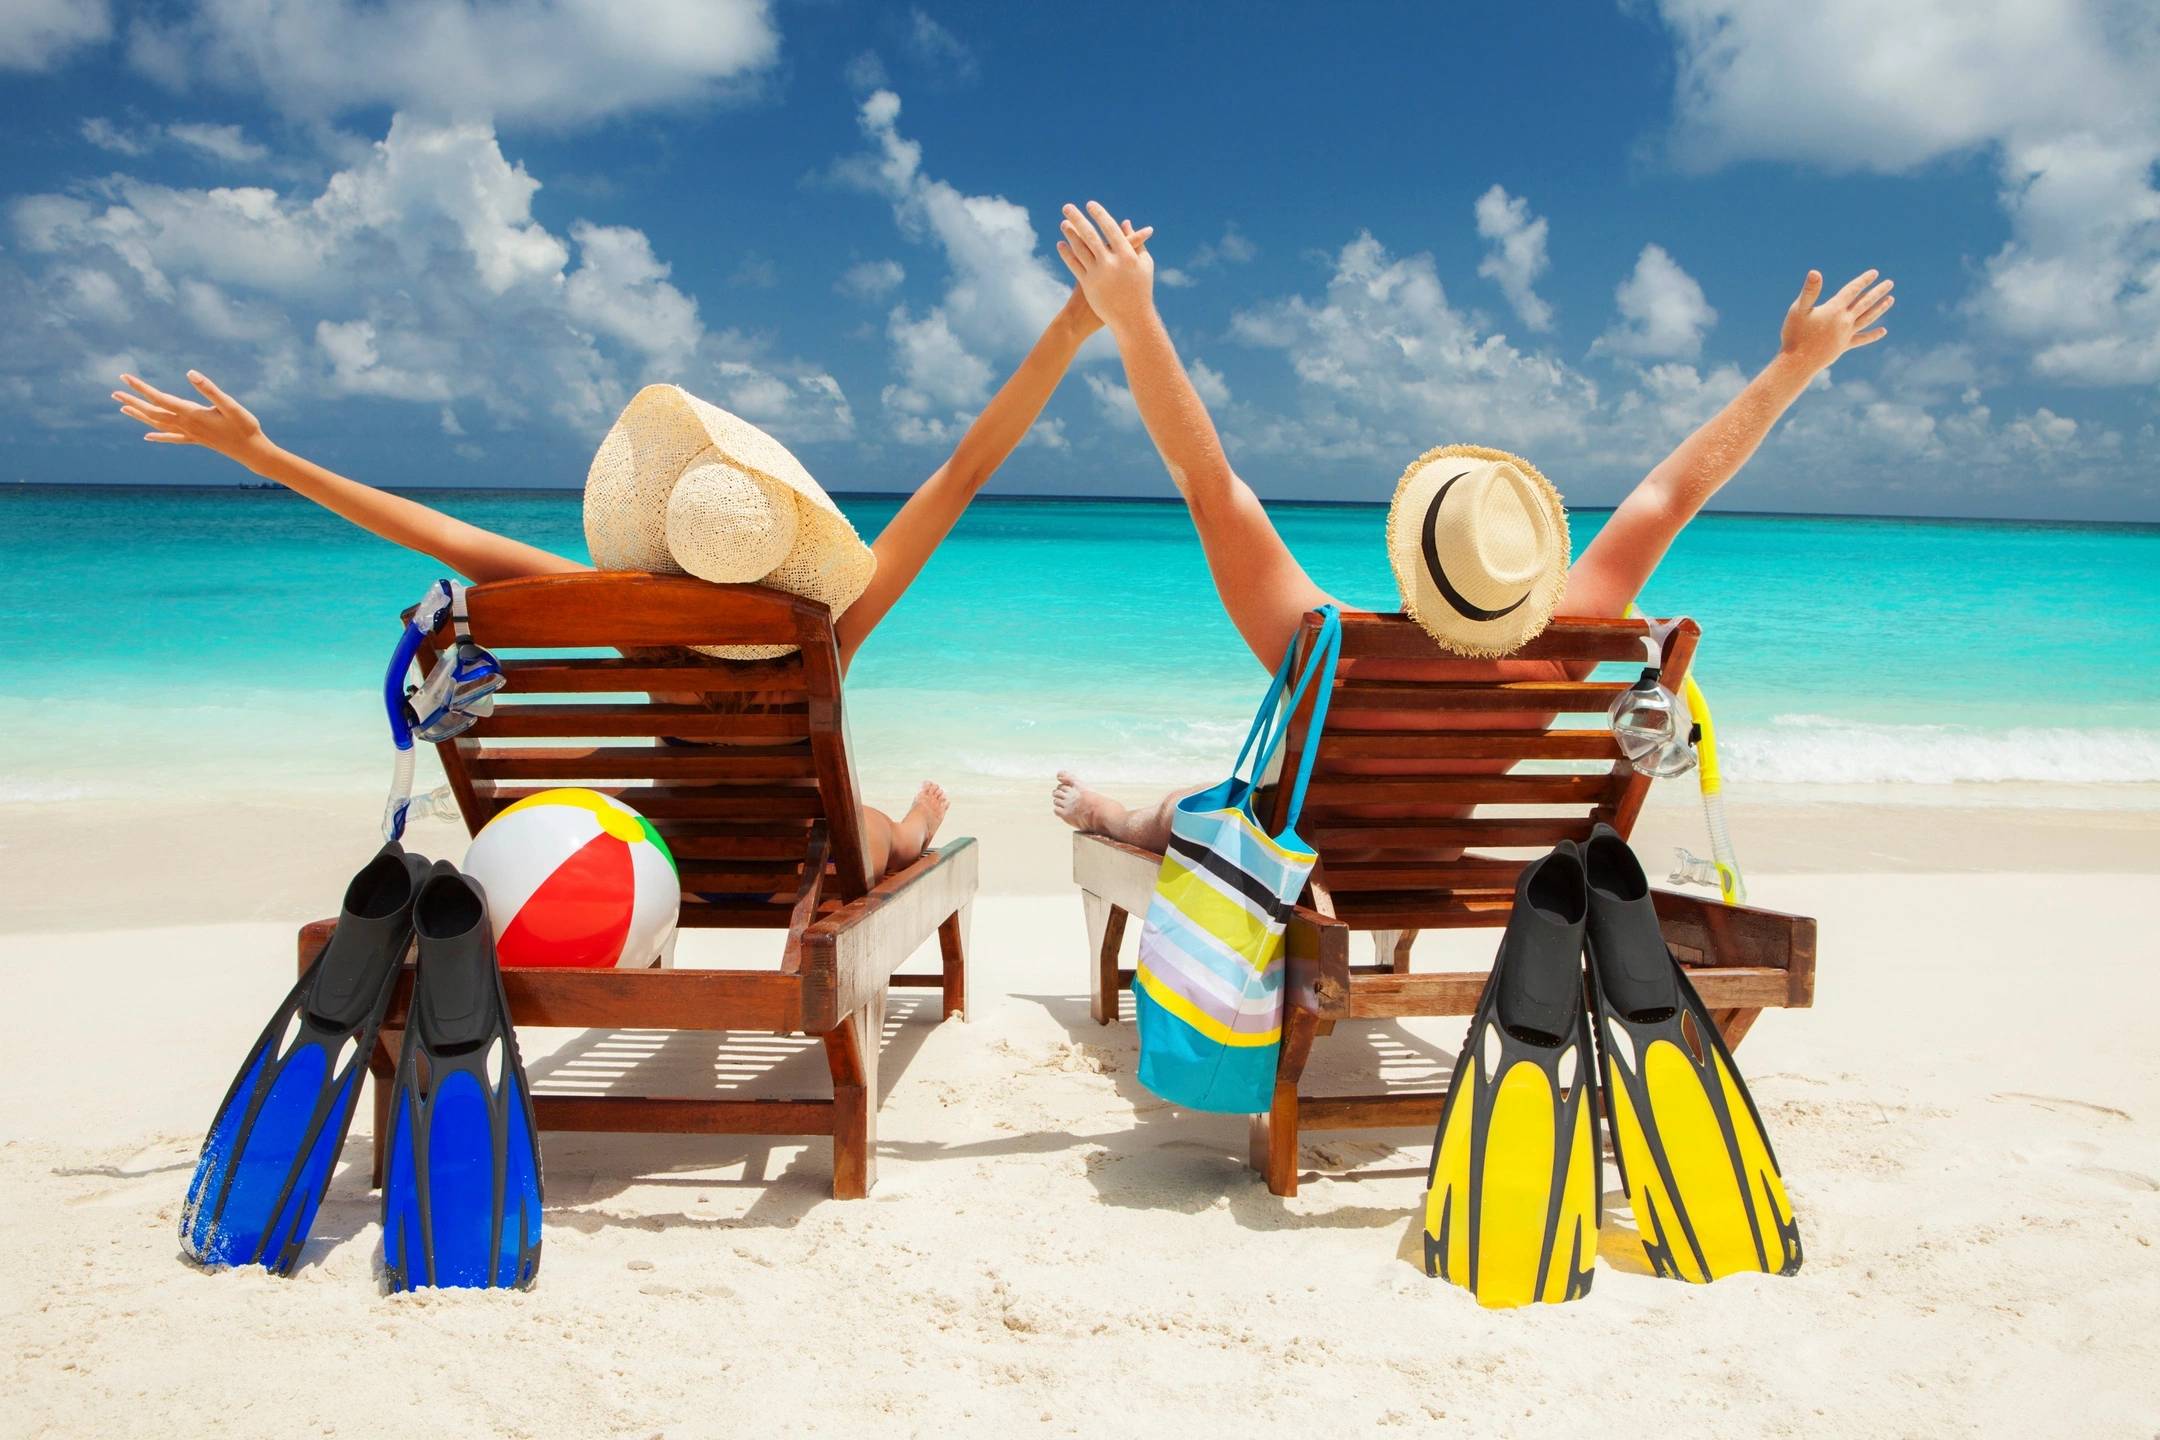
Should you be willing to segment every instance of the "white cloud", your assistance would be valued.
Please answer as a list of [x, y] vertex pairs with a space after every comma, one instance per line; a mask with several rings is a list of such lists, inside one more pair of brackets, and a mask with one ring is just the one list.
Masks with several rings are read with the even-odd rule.
[[1476, 201], [1474, 211], [1479, 234], [1491, 243], [1477, 273], [1497, 284], [1527, 329], [1540, 332], [1552, 329], [1552, 307], [1534, 292], [1534, 283], [1547, 268], [1547, 219], [1532, 216], [1525, 198], [1511, 196], [1497, 182]]
[[85, 140], [98, 148], [129, 157], [140, 157], [150, 147], [142, 136], [126, 131], [106, 117], [89, 117], [81, 123], [80, 132]]
[[853, 56], [848, 62], [844, 72], [848, 84], [852, 90], [860, 93], [886, 88], [889, 83], [889, 75], [882, 59], [875, 51], [863, 51]]
[[1700, 353], [1703, 337], [1718, 318], [1698, 283], [1661, 247], [1650, 243], [1640, 252], [1634, 270], [1614, 291], [1619, 318], [1598, 341], [1596, 347], [1636, 359], [1691, 359]]
[[640, 0], [634, 6], [575, 0], [203, 0], [196, 14], [174, 23], [138, 19], [130, 31], [130, 63], [159, 82], [176, 86], [194, 79], [262, 95], [283, 114], [324, 120], [359, 108], [388, 107], [434, 118], [473, 117], [559, 128], [644, 109], [721, 97], [776, 61], [780, 40], [765, 0]]
[[940, 301], [920, 317], [895, 309], [887, 326], [901, 383], [888, 391], [887, 408], [910, 416], [909, 433], [923, 444], [942, 435], [920, 422], [928, 400], [958, 407], [980, 403], [992, 379], [988, 358], [1022, 354], [1065, 301], [1070, 286], [1052, 274], [1025, 208], [1000, 196], [970, 195], [923, 172], [921, 145], [898, 132], [901, 99], [889, 90], [878, 90], [861, 103], [857, 120], [875, 149], [842, 163], [835, 172], [842, 180], [886, 197], [903, 234], [935, 243], [946, 264], [946, 288]]
[[1088, 373], [1084, 378], [1100, 417], [1115, 430], [1136, 431], [1141, 427], [1141, 421], [1135, 400], [1127, 385], [1099, 373]]
[[[1242, 233], [1233, 220], [1227, 224], [1220, 239], [1202, 244], [1182, 266], [1158, 265], [1156, 276], [1158, 282], [1173, 288], [1183, 288], [1197, 284], [1201, 273], [1226, 264], [1246, 264], [1258, 256], [1258, 247]], [[1135, 224], [1147, 224], [1146, 217], [1138, 217]], [[1151, 250], [1158, 248], [1151, 241]]]
[[834, 288], [839, 293], [862, 301], [876, 301], [889, 294], [904, 282], [906, 272], [900, 262], [888, 258], [854, 264], [844, 271]]
[[791, 441], [847, 436], [854, 420], [836, 381], [816, 366], [770, 355], [762, 341], [707, 329], [641, 230], [576, 222], [558, 236], [531, 215], [537, 181], [506, 158], [487, 124], [439, 125], [399, 115], [384, 139], [310, 195], [257, 187], [178, 188], [119, 175], [70, 193], [23, 196], [9, 206], [16, 265], [0, 270], [0, 325], [36, 339], [0, 366], [32, 383], [59, 424], [79, 420], [101, 392], [74, 388], [116, 351], [166, 377], [195, 364], [272, 415], [303, 397], [342, 393], [486, 412], [500, 425], [542, 414], [587, 432], [610, 416], [641, 381], [670, 379], [775, 427]]
[[1207, 406], [1219, 408], [1228, 405], [1231, 400], [1231, 390], [1222, 374], [1195, 356], [1189, 361], [1188, 368], [1189, 377], [1197, 393]]
[[597, 225], [579, 220], [570, 227], [582, 263], [563, 280], [564, 309], [573, 320], [643, 353], [659, 372], [689, 369], [704, 333], [696, 302], [669, 282], [670, 267], [656, 258], [647, 235], [635, 228]]
[[113, 34], [110, 0], [5, 0], [0, 5], [0, 70], [43, 71], [68, 59], [80, 49], [106, 41]]
[[105, 117], [91, 117], [83, 121], [79, 130], [84, 139], [98, 148], [130, 158], [140, 158], [167, 144], [178, 144], [198, 156], [234, 165], [262, 166], [270, 157], [268, 148], [249, 138], [241, 127], [235, 124], [177, 123], [166, 125], [150, 124], [128, 129]]
[[175, 123], [167, 126], [164, 131], [172, 140], [210, 157], [235, 164], [258, 164], [268, 157], [267, 147], [247, 138], [240, 126], [233, 124], [199, 124]]
[[894, 309], [888, 318], [888, 334], [893, 344], [896, 367], [902, 376], [901, 409], [921, 415], [933, 405], [955, 408], [978, 407], [987, 399], [992, 376], [988, 363], [970, 351], [954, 332], [943, 309], [935, 308], [917, 318], [903, 305]]
[[1198, 264], [1207, 264], [1219, 260], [1225, 263], [1244, 264], [1256, 258], [1259, 252], [1257, 245], [1242, 234], [1233, 222], [1226, 226], [1223, 236], [1211, 247], [1203, 247]]
[[[1578, 505], [1615, 501], [1684, 437], [1734, 398], [1748, 381], [1742, 367], [1658, 357], [1621, 367], [1619, 384], [1608, 391], [1562, 359], [1513, 346], [1452, 304], [1428, 255], [1396, 257], [1369, 233], [1361, 233], [1340, 251], [1323, 294], [1281, 298], [1237, 313], [1232, 331], [1240, 340], [1282, 355], [1292, 384], [1288, 403], [1209, 399], [1240, 466], [1298, 474], [1303, 487], [1343, 485], [1362, 498], [1378, 493], [1411, 457], [1436, 443], [1479, 442], [1531, 456]], [[1901, 351], [1887, 344], [1817, 379], [1722, 499], [1740, 507], [1853, 510], [1937, 506], [1948, 491], [2015, 510], [2030, 508], [2016, 493], [2039, 464], [2094, 486], [2146, 483], [2137, 467], [2124, 465], [2125, 437], [2106, 426], [2041, 409], [1996, 416], [1983, 397], [1993, 378], [1966, 346]], [[1121, 384], [1089, 374], [1094, 406], [1114, 429], [1138, 426], [1131, 398]], [[1755, 339], [1767, 357], [1776, 338], [1768, 328]]]
[[1964, 152], [1986, 152], [1998, 170], [2012, 237], [1985, 265], [1966, 308], [1990, 330], [2021, 347], [2036, 373], [2089, 385], [2160, 382], [2160, 194], [2152, 180], [2160, 155], [2160, 26], [2148, 0], [1910, 0], [1888, 24], [1874, 0], [1834, 0], [1803, 7], [1772, 0], [1661, 0], [1659, 8], [1679, 52], [1674, 147], [1682, 161], [1705, 168], [1748, 159], [1793, 160], [1839, 170], [1899, 172]]
[[918, 6], [911, 9], [906, 34], [906, 44], [909, 52], [916, 61], [935, 70], [941, 77], [958, 80], [972, 80], [978, 74], [978, 65], [972, 50], [948, 28]]
[[734, 287], [767, 290], [778, 288], [782, 280], [777, 264], [770, 258], [754, 252], [745, 254], [728, 277], [728, 283]]
[[1235, 432], [1253, 450], [1324, 458], [1363, 457], [1396, 464], [1443, 440], [1465, 440], [1517, 449], [1577, 437], [1597, 400], [1596, 384], [1554, 359], [1518, 349], [1499, 336], [1484, 334], [1450, 302], [1429, 253], [1396, 258], [1368, 232], [1362, 232], [1339, 252], [1325, 294], [1316, 301], [1297, 296], [1238, 312], [1232, 331], [1249, 344], [1282, 351], [1298, 380], [1300, 407], [1292, 413], [1242, 416]]

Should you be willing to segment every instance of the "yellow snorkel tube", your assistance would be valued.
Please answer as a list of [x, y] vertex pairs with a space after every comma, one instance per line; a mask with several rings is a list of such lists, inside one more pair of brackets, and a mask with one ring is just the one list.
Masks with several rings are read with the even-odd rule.
[[[1694, 732], [1691, 738], [1696, 760], [1696, 770], [1712, 852], [1715, 879], [1723, 904], [1744, 904], [1747, 891], [1728, 828], [1715, 737], [1715, 726], [1709, 704], [1691, 669], [1681, 684], [1681, 695], [1689, 713]], [[1690, 877], [1700, 863], [1683, 848], [1679, 853], [1680, 869], [1675, 878]], [[1632, 603], [1625, 613], [1630, 617], [1640, 617], [1640, 611]]]
[[1683, 678], [1682, 693], [1696, 732], [1697, 772], [1721, 899], [1727, 904], [1745, 903], [1746, 888], [1728, 830], [1715, 742], [1715, 729], [1708, 703], [1692, 672]]

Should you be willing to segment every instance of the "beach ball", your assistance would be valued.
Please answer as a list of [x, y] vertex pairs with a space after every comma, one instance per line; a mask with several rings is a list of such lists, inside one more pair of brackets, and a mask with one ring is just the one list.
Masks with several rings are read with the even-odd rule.
[[675, 862], [662, 837], [639, 813], [614, 798], [583, 788], [558, 788], [520, 799], [489, 821], [469, 845], [461, 868], [484, 887], [500, 965], [507, 967], [645, 967], [670, 960], [679, 915], [680, 887]]

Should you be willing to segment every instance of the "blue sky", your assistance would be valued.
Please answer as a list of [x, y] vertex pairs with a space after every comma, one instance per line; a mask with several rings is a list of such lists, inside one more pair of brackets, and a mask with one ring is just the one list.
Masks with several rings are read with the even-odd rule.
[[[1158, 229], [1159, 301], [1243, 472], [1265, 495], [1378, 500], [1422, 448], [1464, 440], [1528, 454], [1580, 505], [1608, 504], [1773, 354], [1779, 318], [1809, 265], [1838, 281], [1874, 265], [1899, 282], [1888, 341], [1843, 360], [1720, 499], [1726, 508], [2160, 519], [2160, 19], [2121, 0], [1830, 0], [1425, 7], [883, 6], [849, 3], [252, 0], [0, 0], [0, 121], [11, 158], [0, 199], [1, 479], [227, 482], [222, 461], [143, 447], [102, 401], [119, 364], [172, 384], [197, 365], [252, 404], [281, 443], [377, 483], [577, 485], [606, 421], [640, 382], [673, 379], [774, 429], [836, 491], [908, 488], [934, 466], [1065, 289], [1051, 246], [1059, 202], [1093, 197]], [[1169, 495], [1106, 342], [1096, 342], [995, 486], [1003, 492]]]

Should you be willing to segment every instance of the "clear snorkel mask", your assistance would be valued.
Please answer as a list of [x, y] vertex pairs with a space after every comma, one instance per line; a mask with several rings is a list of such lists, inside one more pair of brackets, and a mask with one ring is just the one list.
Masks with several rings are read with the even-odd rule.
[[1652, 622], [1644, 641], [1648, 663], [1637, 681], [1617, 697], [1608, 709], [1608, 721], [1623, 756], [1640, 773], [1658, 778], [1670, 778], [1687, 773], [1697, 766], [1693, 720], [1685, 704], [1676, 693], [1662, 682], [1662, 660], [1665, 640], [1680, 621]]
[[[384, 811], [383, 833], [389, 841], [401, 838], [410, 809], [416, 740], [435, 744], [459, 737], [492, 711], [493, 696], [506, 683], [499, 663], [491, 653], [471, 640], [465, 585], [444, 578], [434, 582], [408, 619], [384, 679], [384, 702], [396, 751], [392, 784]], [[452, 620], [454, 645], [417, 686], [406, 681], [426, 637], [438, 627], [446, 613]]]

